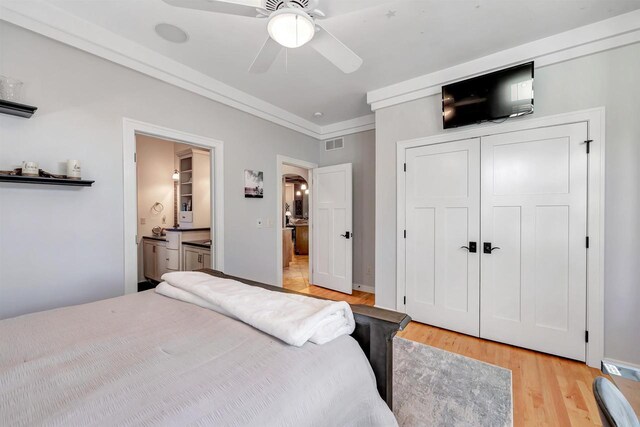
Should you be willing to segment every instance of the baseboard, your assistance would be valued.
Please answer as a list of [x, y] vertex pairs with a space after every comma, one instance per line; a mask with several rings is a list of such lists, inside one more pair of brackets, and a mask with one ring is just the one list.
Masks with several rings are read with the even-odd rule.
[[640, 371], [640, 365], [634, 364], [629, 362], [621, 361], [616, 359], [608, 358], [605, 357], [603, 360], [603, 363], [608, 363], [623, 367], [634, 369]]
[[356, 290], [363, 292], [374, 294], [375, 294], [375, 289], [373, 286], [358, 284], [354, 283], [353, 285], [353, 289]]

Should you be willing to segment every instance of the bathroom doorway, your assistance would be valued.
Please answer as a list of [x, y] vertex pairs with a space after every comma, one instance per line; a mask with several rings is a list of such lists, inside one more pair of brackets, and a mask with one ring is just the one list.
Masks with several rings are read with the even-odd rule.
[[[160, 220], [160, 227], [165, 226], [167, 248], [182, 252], [164, 258], [169, 270], [189, 269], [193, 265], [212, 268], [224, 272], [224, 159], [223, 142], [209, 138], [130, 119], [123, 118], [123, 160], [124, 214], [124, 251], [125, 293], [138, 292], [139, 279], [139, 258], [144, 258], [144, 253], [139, 257], [139, 245], [143, 240], [138, 229], [141, 222], [141, 218], [145, 218], [145, 225], [149, 225], [145, 211], [154, 207], [156, 211], [161, 210], [153, 217]], [[181, 149], [176, 153], [174, 145], [174, 159], [167, 163], [169, 170], [162, 170], [162, 176], [168, 179], [171, 186], [169, 207], [173, 207], [173, 211], [159, 200], [154, 200], [150, 207], [145, 205], [141, 210], [138, 206], [138, 194], [137, 139], [142, 136], [176, 143], [192, 152], [186, 153]], [[196, 200], [199, 196], [193, 197], [189, 206], [189, 194], [194, 195], [193, 188], [188, 192], [189, 184], [194, 182], [193, 167], [197, 163], [201, 172], [206, 169], [200, 156], [208, 162], [208, 175], [204, 174], [210, 181], [208, 188], [209, 202], [208, 214], [209, 218], [207, 228], [203, 215], [196, 214]], [[186, 251], [183, 246], [185, 240], [207, 240], [211, 240], [209, 257], [202, 253], [185, 257]], [[192, 233], [203, 232], [200, 228], [208, 229], [208, 237], [196, 236]], [[181, 229], [170, 236], [170, 228]], [[184, 240], [182, 233], [187, 230], [190, 235]], [[187, 157], [192, 157], [190, 170], [188, 166]], [[157, 206], [155, 201], [160, 201], [164, 207]], [[197, 251], [203, 251], [203, 247], [197, 247]], [[199, 206], [206, 206], [206, 201]], [[174, 212], [179, 213], [176, 219]], [[163, 216], [165, 224], [161, 224]], [[189, 179], [189, 169], [192, 174]], [[177, 192], [172, 191], [177, 186]]]
[[211, 216], [212, 208], [211, 191], [212, 185], [211, 150], [206, 148], [146, 135], [138, 134], [136, 138], [137, 226], [138, 260], [138, 291], [154, 288], [162, 279], [163, 274], [174, 271], [189, 271], [212, 267], [212, 237]]

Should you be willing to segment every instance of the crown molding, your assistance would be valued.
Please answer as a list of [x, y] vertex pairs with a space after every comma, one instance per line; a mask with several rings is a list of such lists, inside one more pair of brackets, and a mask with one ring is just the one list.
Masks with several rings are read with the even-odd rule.
[[365, 131], [375, 129], [375, 114], [370, 114], [365, 116], [360, 117], [323, 126], [321, 134], [323, 139], [329, 139], [341, 136]]
[[320, 140], [340, 134], [353, 133], [354, 123], [361, 119], [348, 120], [323, 127], [274, 105], [221, 82], [154, 51], [60, 9], [46, 2], [22, 1], [0, 1], [0, 19], [97, 56], [218, 102]]
[[640, 42], [640, 10], [631, 12], [521, 45], [464, 63], [368, 92], [367, 99], [372, 111], [440, 93], [442, 85], [479, 75], [513, 65], [533, 60], [538, 68], [611, 49]]

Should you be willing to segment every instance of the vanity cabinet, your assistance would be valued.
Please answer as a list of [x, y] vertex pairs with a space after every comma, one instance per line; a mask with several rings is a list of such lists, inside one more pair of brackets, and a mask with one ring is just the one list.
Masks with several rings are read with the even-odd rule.
[[[167, 230], [165, 237], [155, 237], [145, 236], [142, 241], [142, 262], [143, 274], [146, 279], [159, 283], [163, 274], [175, 271], [191, 271], [204, 268], [212, 268], [211, 250], [209, 244], [210, 230], [205, 228], [200, 230]], [[185, 238], [189, 239], [186, 243]]]
[[143, 240], [143, 269], [145, 278], [160, 282], [163, 274], [172, 270], [168, 268], [170, 264], [170, 257], [166, 246], [166, 242], [147, 239]]
[[200, 269], [205, 268], [212, 268], [211, 259], [211, 254], [209, 249], [187, 245], [183, 245], [183, 261], [184, 271], [191, 271]]

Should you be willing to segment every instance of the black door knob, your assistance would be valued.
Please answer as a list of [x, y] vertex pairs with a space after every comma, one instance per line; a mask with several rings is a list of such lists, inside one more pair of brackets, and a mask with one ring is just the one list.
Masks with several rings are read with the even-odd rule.
[[484, 242], [483, 245], [483, 252], [486, 254], [490, 254], [495, 250], [500, 249], [500, 247], [492, 247], [492, 246], [491, 242]]
[[477, 246], [476, 242], [469, 242], [468, 246], [461, 246], [461, 249], [465, 249], [470, 253], [476, 253], [477, 251]]

